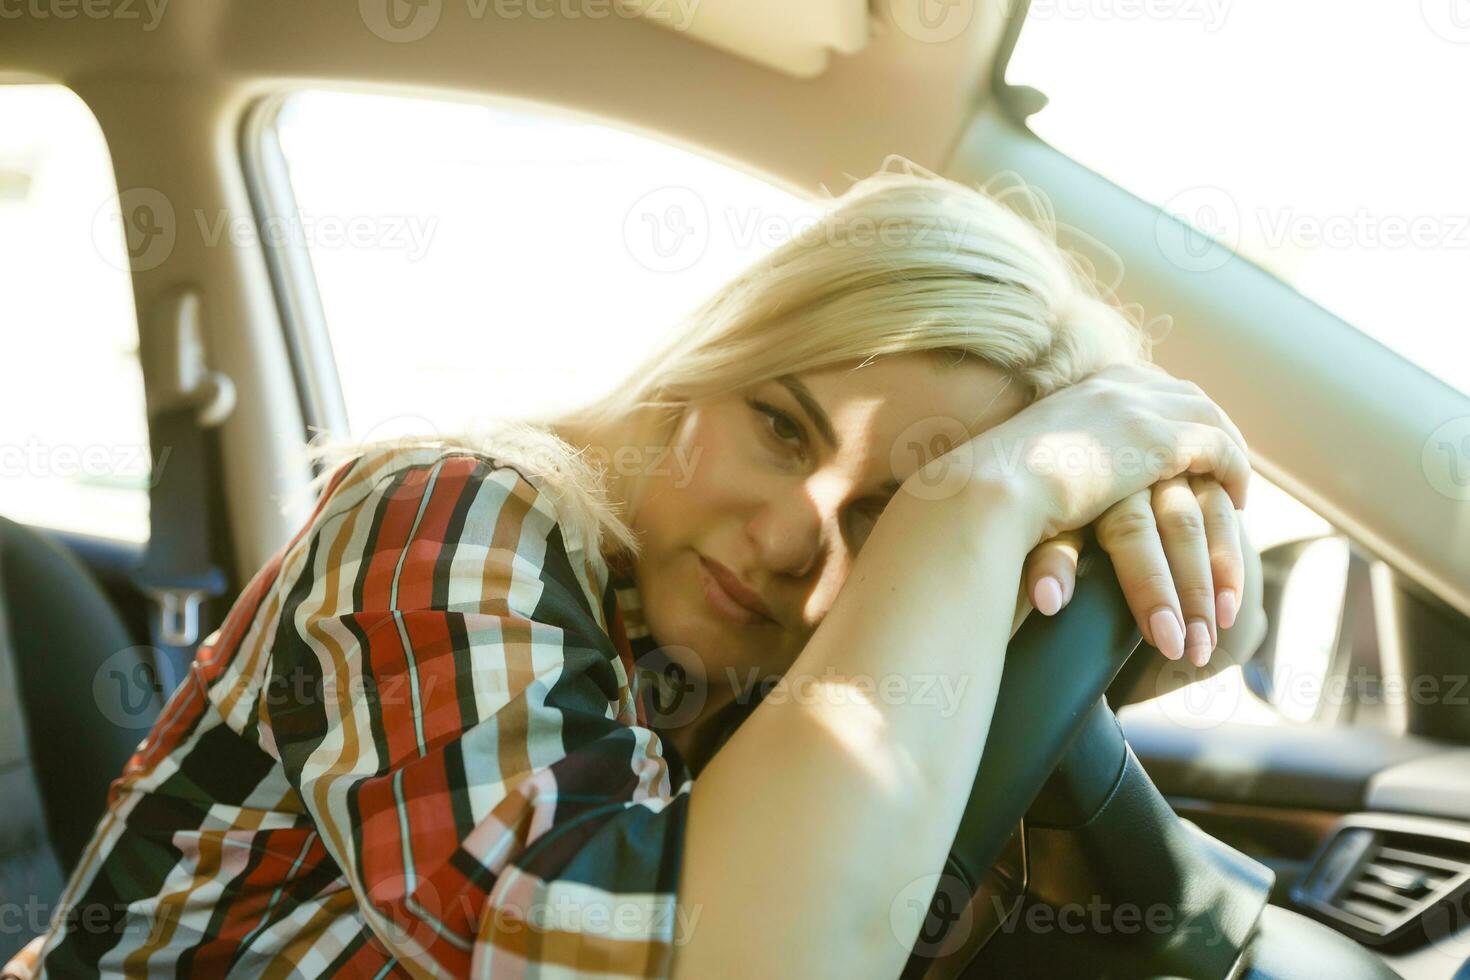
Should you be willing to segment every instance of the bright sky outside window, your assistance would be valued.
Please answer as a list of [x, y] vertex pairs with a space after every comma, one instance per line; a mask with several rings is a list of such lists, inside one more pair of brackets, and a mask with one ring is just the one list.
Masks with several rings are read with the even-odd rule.
[[1035, 86], [1051, 101], [1030, 123], [1038, 135], [1082, 163], [1230, 245], [1325, 307], [1451, 385], [1470, 392], [1470, 169], [1470, 134], [1464, 100], [1470, 89], [1470, 5], [1461, 0], [1352, 4], [1322, 0], [1034, 0], [1008, 73], [1009, 82]]

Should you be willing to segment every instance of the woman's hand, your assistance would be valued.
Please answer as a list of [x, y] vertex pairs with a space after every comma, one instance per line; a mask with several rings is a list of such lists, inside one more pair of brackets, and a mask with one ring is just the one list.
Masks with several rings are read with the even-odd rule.
[[922, 467], [912, 478], [933, 484], [957, 465], [969, 466], [985, 482], [1006, 482], [1027, 496], [1038, 524], [1037, 543], [1091, 524], [1112, 506], [1169, 478], [1192, 475], [1214, 477], [1237, 510], [1245, 507], [1250, 474], [1246, 442], [1231, 419], [1194, 383], [1176, 378], [1153, 364], [1137, 363], [1110, 366], [1031, 404], [1008, 419]]
[[[1152, 364], [1114, 365], [1035, 403], [961, 447], [962, 462], [1020, 488], [1021, 495], [1034, 501], [1039, 543], [1029, 555], [1022, 576], [1022, 593], [1043, 613], [1052, 615], [1071, 599], [1082, 528], [1094, 524], [1099, 544], [1108, 551], [1144, 639], [1174, 660], [1188, 653], [1192, 662], [1203, 667], [1218, 642], [1218, 630], [1233, 623], [1243, 591], [1244, 561], [1236, 511], [1244, 507], [1250, 472], [1246, 444], [1233, 422], [1193, 383], [1177, 379]], [[954, 459], [940, 459], [928, 465], [953, 465]]]
[[[1219, 640], [1218, 631], [1233, 626], [1245, 588], [1245, 562], [1237, 510], [1221, 485], [1211, 477], [1173, 477], [1127, 497], [1105, 511], [1094, 525], [1098, 545], [1107, 551], [1144, 639], [1172, 660], [1186, 653], [1195, 666], [1204, 667]], [[1028, 556], [1023, 573], [1023, 590], [1033, 606], [1044, 615], [1054, 615], [1070, 601], [1075, 584], [1077, 557], [1083, 542], [1082, 530], [1064, 532], [1038, 545]]]

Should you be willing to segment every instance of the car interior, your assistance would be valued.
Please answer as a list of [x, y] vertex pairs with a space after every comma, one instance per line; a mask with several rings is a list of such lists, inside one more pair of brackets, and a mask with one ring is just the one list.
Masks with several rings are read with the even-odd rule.
[[[1470, 20], [1449, 0], [1371, 10], [1239, 0], [415, 0], [297, 3], [280, 0], [0, 0], [0, 698], [0, 963], [42, 932], [120, 772], [235, 596], [304, 520], [324, 444], [447, 431], [482, 417], [571, 406], [609, 384], [702, 296], [812, 221], [825, 199], [876, 169], [912, 165], [1021, 201], [1149, 331], [1158, 364], [1203, 386], [1245, 433], [1256, 475], [1243, 521], [1261, 559], [1263, 628], [1219, 651], [1210, 671], [1154, 666], [1102, 553], [1085, 552], [1073, 601], [1055, 618], [1030, 617], [1013, 640], [977, 783], [943, 875], [911, 910], [922, 921], [904, 976], [1470, 978], [1470, 309], [1459, 290], [1470, 245], [1465, 133], [1455, 98], [1470, 81]], [[550, 374], [530, 368], [546, 351], [575, 352]]]

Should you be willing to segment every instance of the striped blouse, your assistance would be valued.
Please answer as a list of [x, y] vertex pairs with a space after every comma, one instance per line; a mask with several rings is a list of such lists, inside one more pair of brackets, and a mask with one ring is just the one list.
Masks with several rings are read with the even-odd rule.
[[335, 470], [306, 527], [252, 579], [110, 791], [108, 808], [68, 884], [42, 949], [40, 975], [379, 976], [653, 977], [667, 975], [681, 924], [675, 897], [692, 779], [677, 753], [652, 730], [634, 662], [654, 644], [638, 623], [637, 596], [559, 516], [539, 481], [481, 452], [429, 446], [364, 453]]

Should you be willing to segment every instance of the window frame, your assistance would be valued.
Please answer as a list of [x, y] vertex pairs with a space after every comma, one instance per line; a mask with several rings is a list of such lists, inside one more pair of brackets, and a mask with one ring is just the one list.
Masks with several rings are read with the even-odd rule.
[[[309, 443], [318, 438], [344, 439], [350, 435], [346, 401], [308, 244], [288, 235], [280, 242], [262, 240], [262, 249], [293, 374], [304, 426], [303, 439]], [[258, 100], [244, 114], [240, 134], [241, 164], [257, 227], [284, 227], [299, 211], [287, 164], [279, 139], [278, 120], [287, 100], [297, 93], [295, 89], [282, 89]], [[322, 463], [313, 459], [313, 471], [319, 475]]]

